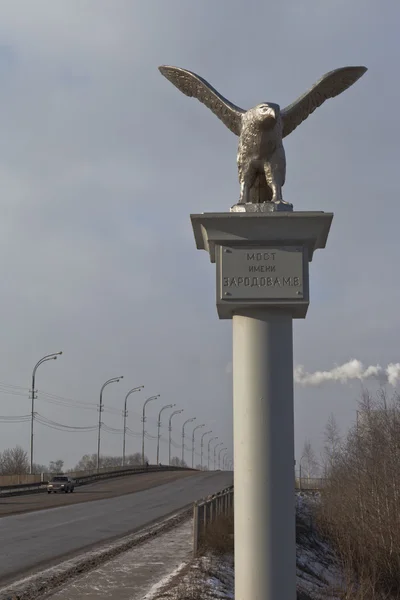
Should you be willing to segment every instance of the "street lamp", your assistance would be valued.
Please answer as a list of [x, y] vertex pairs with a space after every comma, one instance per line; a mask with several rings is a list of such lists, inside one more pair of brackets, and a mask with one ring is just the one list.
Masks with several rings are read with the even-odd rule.
[[196, 417], [189, 419], [183, 423], [182, 430], [182, 468], [184, 465], [184, 447], [185, 431], [184, 433], [185, 425], [197, 419], [196, 418]]
[[158, 418], [158, 425], [157, 444], [157, 458], [156, 463], [158, 466], [159, 462], [159, 449], [160, 437], [161, 417], [162, 412], [167, 409], [176, 406], [176, 404], [170, 404], [161, 408]]
[[223, 442], [221, 442], [217, 444], [216, 445], [214, 448], [214, 453], [213, 460], [214, 470], [216, 470], [216, 449], [222, 445], [223, 445]]
[[195, 432], [196, 430], [205, 426], [205, 424], [202, 424], [197, 426], [193, 429], [192, 438], [192, 470], [194, 467], [194, 463], [195, 445]]
[[169, 421], [169, 464], [171, 467], [171, 447], [172, 429], [172, 420], [173, 416], [181, 413], [185, 410], [183, 409], [182, 409], [174, 411], [170, 416]]
[[126, 465], [125, 464], [125, 454], [126, 434], [126, 430], [127, 408], [127, 402], [128, 398], [131, 394], [144, 388], [144, 385], [133, 388], [127, 394], [125, 398], [124, 405], [124, 414], [123, 435], [123, 447], [122, 466]]
[[208, 470], [210, 470], [210, 446], [211, 442], [218, 439], [218, 436], [215, 437], [210, 439], [208, 443]]
[[34, 410], [35, 390], [35, 383], [36, 371], [39, 366], [43, 363], [50, 360], [56, 360], [58, 356], [62, 355], [62, 351], [50, 354], [45, 356], [38, 361], [33, 369], [32, 378], [31, 403], [31, 429], [30, 452], [30, 474], [34, 473], [33, 472], [33, 457], [34, 449], [33, 451], [34, 437], [34, 420], [35, 414]]
[[218, 467], [219, 471], [221, 467], [221, 454], [223, 451], [227, 451], [227, 448], [226, 447], [219, 449], [218, 460]]
[[155, 400], [160, 397], [160, 394], [157, 394], [148, 398], [144, 403], [143, 407], [142, 420], [142, 465], [146, 464], [145, 463], [145, 424], [146, 418], [145, 413], [146, 405], [151, 401]]
[[205, 436], [213, 432], [211, 430], [202, 434], [201, 439], [201, 470], [203, 470], [203, 441]]
[[100, 454], [101, 434], [101, 427], [102, 423], [101, 418], [101, 414], [103, 410], [103, 402], [102, 397], [104, 388], [109, 384], [119, 382], [124, 376], [115, 377], [110, 379], [105, 382], [101, 388], [100, 393], [99, 415], [98, 436], [97, 460], [97, 472], [100, 467]]

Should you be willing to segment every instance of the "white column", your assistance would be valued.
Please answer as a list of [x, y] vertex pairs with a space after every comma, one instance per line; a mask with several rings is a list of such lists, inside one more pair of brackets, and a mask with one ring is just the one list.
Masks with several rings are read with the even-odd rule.
[[295, 496], [293, 471], [294, 457], [293, 355], [292, 316], [288, 310], [244, 309], [233, 316], [233, 369], [234, 423], [235, 547], [235, 600], [296, 600]]

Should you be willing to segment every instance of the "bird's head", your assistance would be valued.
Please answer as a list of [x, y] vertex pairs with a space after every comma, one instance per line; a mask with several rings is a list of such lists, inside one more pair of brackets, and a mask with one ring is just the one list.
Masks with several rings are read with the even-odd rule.
[[268, 128], [273, 128], [279, 119], [280, 115], [280, 108], [278, 104], [264, 102], [258, 105], [253, 109], [257, 120], [258, 121]]

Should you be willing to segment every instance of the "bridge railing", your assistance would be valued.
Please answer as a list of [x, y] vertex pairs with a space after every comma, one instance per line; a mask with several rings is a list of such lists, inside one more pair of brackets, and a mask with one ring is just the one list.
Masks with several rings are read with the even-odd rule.
[[196, 556], [199, 549], [208, 529], [212, 524], [220, 515], [229, 516], [233, 514], [234, 506], [234, 487], [232, 486], [215, 494], [202, 499], [194, 503], [193, 514], [193, 553]]
[[315, 478], [304, 477], [300, 478], [295, 478], [295, 486], [296, 490], [301, 491], [311, 490], [316, 491], [323, 489], [325, 484], [326, 480], [325, 478]]

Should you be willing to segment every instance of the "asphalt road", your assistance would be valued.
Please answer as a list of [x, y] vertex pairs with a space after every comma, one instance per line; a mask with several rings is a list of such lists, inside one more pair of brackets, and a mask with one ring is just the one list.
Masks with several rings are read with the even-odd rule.
[[37, 493], [26, 495], [0, 498], [0, 517], [25, 512], [29, 512], [67, 505], [114, 497], [147, 489], [193, 475], [193, 471], [166, 471], [164, 472], [142, 473], [110, 479], [102, 480], [76, 488], [74, 492], [66, 494], [62, 493], [53, 494], [41, 493]]
[[0, 583], [5, 584], [22, 575], [37, 571], [99, 544], [137, 530], [149, 523], [183, 507], [206, 495], [216, 492], [232, 483], [232, 474], [227, 472], [202, 472], [153, 488], [117, 497], [10, 516], [0, 519]]

